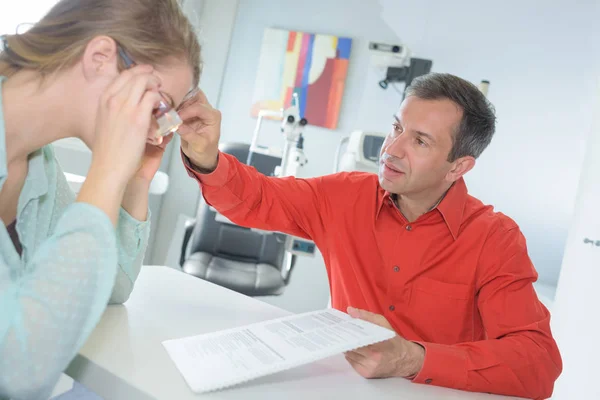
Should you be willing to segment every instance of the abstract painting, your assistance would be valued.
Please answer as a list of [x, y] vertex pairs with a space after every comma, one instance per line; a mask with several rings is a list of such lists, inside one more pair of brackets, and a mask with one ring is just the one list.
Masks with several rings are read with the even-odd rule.
[[300, 116], [307, 119], [309, 125], [324, 127], [330, 129], [336, 129], [338, 121], [349, 61], [352, 39], [333, 36], [267, 28], [264, 33], [255, 85], [251, 115], [257, 116], [260, 109], [276, 111], [290, 106], [293, 93], [297, 93], [299, 102]]

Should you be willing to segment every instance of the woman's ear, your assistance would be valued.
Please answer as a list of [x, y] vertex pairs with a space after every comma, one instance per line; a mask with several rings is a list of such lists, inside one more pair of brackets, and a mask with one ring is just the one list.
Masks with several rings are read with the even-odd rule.
[[96, 36], [86, 46], [82, 59], [82, 66], [84, 75], [86, 80], [92, 81], [99, 78], [111, 77], [118, 74], [118, 56], [117, 45], [114, 39], [107, 36]]

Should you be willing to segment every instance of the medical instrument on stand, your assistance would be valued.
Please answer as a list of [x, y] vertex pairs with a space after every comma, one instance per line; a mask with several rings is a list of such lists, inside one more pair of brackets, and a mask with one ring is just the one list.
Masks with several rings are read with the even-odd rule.
[[288, 169], [285, 171], [286, 175], [284, 176], [297, 176], [300, 168], [304, 167], [308, 161], [303, 149], [304, 138], [301, 133], [300, 133], [294, 149], [293, 148], [288, 157]]
[[[303, 151], [304, 145], [304, 136], [301, 134], [308, 121], [300, 116], [299, 100], [296, 92], [292, 96], [291, 105], [287, 109], [283, 109], [278, 112], [274, 112], [269, 110], [260, 110], [258, 114], [258, 118], [250, 148], [247, 164], [252, 165], [260, 161], [261, 158], [267, 158], [280, 157], [281, 161], [279, 166], [275, 168], [273, 175], [279, 177], [298, 176], [300, 170], [308, 161]], [[259, 145], [260, 131], [264, 117], [272, 117], [281, 118], [282, 122], [280, 126], [280, 130], [284, 137], [284, 143], [283, 150], [276, 148]], [[287, 234], [286, 241], [286, 253], [290, 256], [295, 255], [310, 256], [314, 256], [316, 249], [316, 245], [311, 241], [293, 236]]]
[[352, 132], [350, 136], [342, 138], [336, 151], [333, 170], [335, 173], [343, 171], [356, 171], [377, 173], [379, 169], [379, 154], [387, 133], [356, 130]]
[[[300, 118], [300, 107], [297, 93], [293, 93], [290, 107], [276, 112], [268, 110], [259, 110], [251, 145], [247, 165], [253, 165], [268, 160], [271, 162], [278, 157], [282, 160], [273, 172], [273, 176], [281, 177], [292, 176], [298, 176], [301, 169], [308, 161], [304, 152], [304, 137], [301, 133], [308, 122], [305, 118]], [[280, 130], [284, 138], [283, 150], [259, 144], [261, 123], [265, 117], [281, 118]], [[285, 245], [287, 256], [297, 255], [315, 257], [316, 246], [312, 241], [293, 236], [287, 235]], [[287, 266], [291, 264], [286, 261]]]
[[[300, 116], [299, 102], [297, 92], [292, 95], [291, 107], [279, 111], [265, 110], [260, 110], [258, 114], [258, 118], [254, 132], [247, 161], [247, 165], [252, 165], [262, 158], [281, 159], [280, 164], [273, 172], [273, 176], [296, 176], [300, 167], [304, 166], [308, 162], [303, 151], [304, 138], [302, 132], [308, 121]], [[264, 117], [271, 117], [283, 120], [280, 129], [284, 137], [284, 144], [283, 148], [265, 146], [259, 144], [260, 132]]]
[[291, 106], [283, 111], [283, 120], [281, 130], [284, 136], [285, 140], [284, 148], [282, 156], [282, 167], [281, 176], [291, 176], [292, 166], [289, 164], [296, 165], [295, 172], [297, 169], [297, 160], [290, 157], [293, 149], [297, 147], [300, 140], [303, 142], [302, 131], [307, 124], [307, 120], [304, 118], [300, 118], [300, 113], [298, 96], [295, 92], [292, 97]]
[[379, 82], [379, 86], [383, 89], [387, 89], [389, 84], [389, 83], [404, 82], [405, 84], [405, 88], [403, 94], [403, 100], [406, 94], [406, 90], [411, 84], [414, 79], [420, 76], [428, 74], [431, 70], [433, 61], [427, 59], [411, 58], [409, 62], [409, 65], [400, 67], [387, 67], [386, 76], [383, 80]]

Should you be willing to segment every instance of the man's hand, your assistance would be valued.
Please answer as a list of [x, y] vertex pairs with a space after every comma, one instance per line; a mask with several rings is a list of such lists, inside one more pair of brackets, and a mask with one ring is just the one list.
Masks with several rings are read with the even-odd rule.
[[194, 166], [201, 170], [210, 171], [215, 169], [218, 161], [218, 146], [220, 135], [221, 117], [221, 113], [210, 105], [204, 93], [199, 88], [197, 94], [180, 106], [179, 114], [184, 123], [179, 127], [178, 132], [181, 137], [181, 147], [183, 152], [190, 160]]
[[[362, 376], [366, 378], [411, 377], [417, 374], [421, 369], [424, 363], [425, 351], [423, 347], [418, 344], [408, 341], [398, 335], [389, 340], [361, 348], [345, 353], [346, 359], [357, 372]], [[391, 330], [394, 330], [385, 317], [370, 312], [349, 307], [348, 314], [354, 318], [358, 318], [375, 324]]]

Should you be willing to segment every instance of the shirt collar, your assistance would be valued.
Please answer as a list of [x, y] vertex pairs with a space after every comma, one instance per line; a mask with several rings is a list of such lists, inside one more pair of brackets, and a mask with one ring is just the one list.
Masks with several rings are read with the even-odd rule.
[[454, 239], [456, 240], [458, 236], [464, 213], [464, 210], [468, 194], [468, 191], [463, 177], [457, 180], [447, 192], [445, 196], [436, 208], [440, 212]]
[[[464, 213], [464, 209], [468, 194], [467, 188], [463, 178], [459, 178], [448, 190], [444, 196], [432, 210], [437, 209], [442, 216], [445, 223], [453, 237], [455, 241], [458, 236]], [[392, 198], [390, 193], [381, 189], [384, 193], [380, 197], [379, 204], [378, 202], [376, 216], [378, 217], [382, 207], [387, 202], [391, 202]]]

